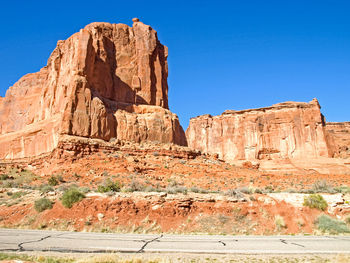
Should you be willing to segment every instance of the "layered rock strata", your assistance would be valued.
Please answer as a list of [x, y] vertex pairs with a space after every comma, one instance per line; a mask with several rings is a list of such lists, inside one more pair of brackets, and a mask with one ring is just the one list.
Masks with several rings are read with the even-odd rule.
[[189, 146], [195, 149], [206, 153], [219, 154], [219, 157], [227, 161], [240, 160], [265, 160], [295, 158], [306, 158], [329, 157], [334, 156], [327, 138], [324, 119], [320, 111], [320, 106], [317, 100], [313, 99], [310, 103], [288, 102], [276, 104], [270, 107], [238, 111], [229, 110], [218, 116], [204, 115], [191, 119], [186, 134]]
[[326, 129], [329, 135], [329, 137], [333, 146], [334, 155], [335, 157], [344, 158], [350, 158], [350, 122], [328, 122], [326, 125]]
[[168, 48], [159, 42], [156, 31], [134, 18], [132, 27], [123, 24], [93, 23], [88, 25], [64, 41], [58, 41], [57, 46], [50, 56], [47, 65], [38, 72], [24, 76], [8, 90], [5, 97], [0, 99], [0, 159], [21, 158], [38, 155], [52, 151], [58, 144], [63, 135], [69, 135], [107, 140], [114, 139], [138, 142], [149, 141], [186, 145], [186, 138], [177, 116], [168, 110], [168, 86], [167, 82], [168, 68], [167, 64]]

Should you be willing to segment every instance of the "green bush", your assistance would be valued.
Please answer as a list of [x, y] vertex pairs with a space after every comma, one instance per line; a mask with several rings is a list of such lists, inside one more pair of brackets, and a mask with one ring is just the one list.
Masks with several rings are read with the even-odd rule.
[[53, 205], [52, 201], [46, 198], [42, 198], [37, 200], [36, 200], [34, 204], [34, 207], [37, 212], [41, 212], [48, 209], [51, 209]]
[[72, 207], [74, 203], [81, 201], [85, 196], [84, 194], [80, 192], [77, 188], [73, 187], [68, 189], [64, 192], [62, 197], [61, 200], [64, 207], [70, 208]]
[[350, 230], [345, 223], [339, 220], [334, 219], [326, 215], [321, 215], [317, 218], [316, 223], [316, 224], [319, 230], [332, 234], [346, 233], [350, 233]]
[[303, 205], [311, 208], [315, 208], [324, 211], [327, 207], [328, 205], [324, 198], [321, 195], [317, 194], [312, 194], [304, 198], [304, 202]]
[[51, 186], [55, 186], [59, 184], [59, 183], [58, 179], [54, 176], [51, 176], [48, 181], [48, 184]]
[[16, 199], [21, 197], [27, 194], [27, 192], [19, 191], [20, 192], [16, 192], [11, 195], [12, 200], [13, 199]]
[[10, 178], [9, 175], [5, 174], [1, 174], [0, 176], [0, 180], [6, 180]]
[[102, 184], [98, 186], [98, 192], [102, 193], [109, 192], [119, 192], [120, 190], [120, 183], [118, 181], [114, 182], [110, 179], [106, 179]]

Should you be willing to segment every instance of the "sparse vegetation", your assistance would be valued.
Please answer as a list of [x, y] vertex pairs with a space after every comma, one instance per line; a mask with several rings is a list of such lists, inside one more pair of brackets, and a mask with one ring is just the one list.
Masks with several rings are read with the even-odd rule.
[[346, 233], [350, 233], [350, 229], [347, 226], [345, 222], [335, 219], [332, 218], [326, 215], [322, 215], [317, 218], [316, 222], [315, 222], [319, 230], [320, 230], [325, 233], [334, 234]]
[[350, 187], [345, 185], [343, 186], [339, 186], [334, 188], [334, 189], [337, 193], [348, 194], [350, 193]]
[[12, 200], [13, 199], [16, 199], [21, 197], [27, 194], [26, 192], [20, 191], [18, 192], [16, 192], [11, 195]]
[[283, 217], [279, 215], [276, 215], [275, 218], [275, 224], [278, 231], [280, 231], [284, 228], [286, 228], [286, 225]]
[[269, 256], [265, 255], [207, 255], [179, 255], [175, 257], [172, 255], [163, 255], [162, 257], [157, 254], [143, 255], [135, 255], [133, 254], [127, 255], [115, 253], [111, 254], [92, 255], [86, 256], [76, 256], [72, 255], [68, 256], [61, 256], [33, 255], [29, 255], [16, 253], [0, 253], [0, 260], [6, 260], [46, 263], [71, 263], [75, 262], [84, 263], [98, 263], [102, 262], [107, 263], [138, 263], [142, 262], [147, 263], [168, 262], [172, 262], [176, 263], [181, 262], [224, 262], [228, 261], [234, 263], [241, 262], [239, 263], [256, 262], [290, 262], [297, 263], [316, 262], [320, 263], [333, 262], [349, 262], [350, 256], [346, 255], [306, 255], [301, 257], [298, 255], [273, 255]]
[[48, 180], [48, 184], [51, 186], [55, 186], [59, 184], [59, 183], [58, 179], [54, 176], [51, 176]]
[[127, 191], [130, 192], [140, 191], [144, 191], [146, 187], [144, 184], [137, 180], [132, 180], [128, 186]]
[[205, 194], [209, 192], [208, 190], [200, 188], [195, 186], [196, 187], [192, 187], [191, 186], [190, 191], [194, 193], [198, 193]]
[[46, 184], [44, 184], [39, 187], [39, 191], [43, 194], [53, 191], [55, 190], [50, 186]]
[[304, 198], [304, 202], [303, 205], [311, 208], [315, 208], [324, 211], [327, 207], [328, 205], [324, 198], [321, 195], [317, 194], [312, 194]]
[[2, 174], [0, 175], [0, 179], [1, 181], [5, 180], [10, 179], [10, 178], [8, 174]]
[[73, 204], [80, 201], [84, 198], [86, 196], [75, 187], [71, 187], [64, 192], [62, 198], [61, 197], [62, 205], [65, 206], [66, 208], [70, 208], [74, 205]]
[[238, 189], [232, 189], [228, 190], [225, 194], [225, 195], [239, 199], [241, 199], [245, 198], [245, 195]]
[[188, 193], [188, 189], [186, 187], [180, 186], [171, 186], [173, 187], [168, 187], [166, 188], [166, 192], [170, 194], [175, 194], [179, 193], [186, 194]]
[[114, 182], [109, 178], [103, 182], [103, 183], [99, 185], [97, 191], [101, 193], [112, 192], [119, 192], [121, 187], [119, 181]]
[[53, 205], [52, 201], [46, 198], [43, 198], [36, 200], [34, 204], [34, 207], [37, 212], [41, 212], [45, 210], [50, 209], [54, 206]]
[[332, 185], [331, 185], [325, 180], [317, 180], [312, 186], [311, 190], [315, 193], [334, 193], [336, 192]]
[[30, 188], [30, 183], [31, 183], [37, 179], [36, 175], [30, 171], [25, 169], [11, 168], [5, 173], [7, 174], [2, 174], [0, 178], [0, 183], [3, 187], [8, 188]]
[[345, 223], [349, 225], [350, 225], [350, 216], [349, 216], [345, 218]]

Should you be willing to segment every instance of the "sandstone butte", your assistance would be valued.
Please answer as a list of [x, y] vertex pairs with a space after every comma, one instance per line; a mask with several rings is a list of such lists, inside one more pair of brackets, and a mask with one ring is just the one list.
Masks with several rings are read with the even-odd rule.
[[316, 98], [309, 103], [293, 102], [288, 102], [276, 104], [270, 107], [237, 111], [229, 110], [218, 116], [204, 115], [191, 119], [186, 134], [188, 146], [206, 153], [213, 153], [218, 154], [220, 158], [232, 162], [242, 160], [258, 161], [275, 160], [291, 160], [296, 159], [304, 161], [305, 166], [311, 168], [311, 164], [306, 162], [313, 159], [340, 157], [347, 158], [350, 156], [349, 152], [350, 134], [350, 123], [326, 123], [324, 118], [320, 111], [320, 106]]
[[[134, 18], [132, 28], [124, 24], [94, 23], [88, 25], [64, 41], [58, 41], [57, 46], [50, 56], [46, 66], [36, 73], [25, 75], [8, 90], [4, 98], [0, 97], [0, 159], [16, 159], [40, 156], [59, 148], [63, 151], [67, 149], [75, 151], [79, 144], [87, 144], [92, 140], [99, 145], [109, 142], [122, 141], [134, 143], [154, 142], [186, 146], [204, 153], [214, 154], [227, 161], [258, 161], [261, 166], [263, 161], [284, 160], [302, 160], [289, 165], [307, 168], [326, 167], [324, 158], [337, 160], [350, 158], [350, 123], [326, 123], [320, 111], [320, 106], [316, 98], [309, 103], [293, 102], [280, 103], [270, 107], [237, 111], [228, 110], [219, 116], [204, 115], [192, 119], [185, 135], [177, 116], [168, 110], [168, 68], [167, 64], [168, 48], [159, 42], [156, 31]], [[349, 168], [350, 161], [332, 161]], [[279, 168], [281, 163], [275, 163], [271, 165]], [[314, 159], [318, 160], [317, 165], [310, 163]]]
[[168, 110], [168, 86], [167, 82], [168, 70], [167, 60], [168, 48], [159, 42], [156, 31], [149, 26], [144, 24], [137, 19], [133, 19], [133, 27], [123, 24], [97, 23], [91, 23], [64, 41], [58, 41], [57, 46], [49, 57], [47, 65], [38, 72], [26, 75], [8, 89], [5, 97], [0, 99], [0, 159], [11, 159], [38, 156], [52, 151], [63, 140], [67, 140], [69, 136], [101, 139], [107, 141], [114, 139], [135, 142], [148, 142], [171, 143], [182, 145], [186, 145], [186, 138], [177, 116]]

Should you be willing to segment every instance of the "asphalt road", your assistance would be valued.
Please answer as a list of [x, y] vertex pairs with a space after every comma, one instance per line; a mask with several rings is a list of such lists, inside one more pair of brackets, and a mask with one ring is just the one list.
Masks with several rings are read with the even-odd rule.
[[94, 253], [115, 252], [138, 253], [148, 252], [207, 253], [230, 254], [234, 253], [241, 254], [318, 254], [325, 253], [332, 254], [345, 253], [350, 254], [350, 236], [247, 236], [180, 235], [155, 235], [121, 234], [92, 233], [28, 230], [0, 229], [0, 251], [47, 251], [67, 253]]

